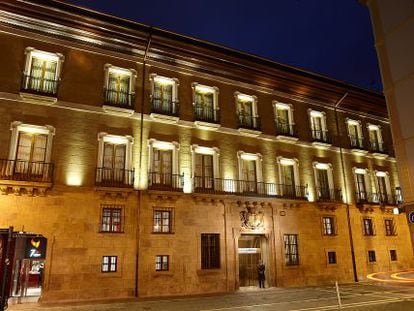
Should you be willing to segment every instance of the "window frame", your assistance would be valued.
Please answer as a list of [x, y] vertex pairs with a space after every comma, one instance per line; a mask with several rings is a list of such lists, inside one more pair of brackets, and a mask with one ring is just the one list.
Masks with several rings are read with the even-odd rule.
[[[200, 242], [201, 250], [200, 254], [201, 260], [201, 270], [214, 270], [221, 269], [221, 253], [220, 233], [201, 233]], [[210, 239], [214, 236], [214, 245]], [[207, 254], [205, 253], [207, 250]], [[204, 237], [204, 242], [203, 240]]]
[[331, 195], [335, 196], [335, 189], [333, 175], [333, 167], [331, 163], [313, 162], [313, 169], [316, 188], [315, 190], [317, 199], [319, 199], [320, 196], [317, 191], [318, 188], [321, 189], [321, 187], [318, 175], [318, 170], [326, 170], [328, 179], [329, 193], [330, 199], [334, 199], [336, 198]]
[[[196, 154], [207, 155], [212, 155], [213, 159], [213, 178], [216, 179], [220, 178], [220, 152], [219, 148], [215, 147], [208, 147], [200, 146], [196, 144], [192, 144], [194, 145], [191, 145], [191, 167], [192, 171], [191, 176], [193, 180], [194, 181], [196, 169]], [[192, 182], [192, 191], [194, 191], [195, 186], [195, 182]], [[213, 182], [213, 187], [215, 187], [214, 184]]]
[[[336, 251], [332, 250], [328, 250], [327, 253], [327, 264], [329, 265], [333, 265], [337, 264], [337, 258]], [[333, 254], [333, 257], [330, 255]], [[334, 259], [333, 261], [330, 259]]]
[[[124, 233], [125, 215], [125, 205], [109, 204], [101, 204], [101, 217], [100, 228], [99, 233]], [[112, 230], [114, 224], [113, 223], [113, 219], [114, 217], [113, 212], [115, 211], [119, 211], [120, 213], [119, 217], [120, 219], [119, 226], [119, 230]], [[104, 214], [105, 210], [110, 210], [110, 217], [109, 215], [110, 221], [109, 225], [110, 229], [109, 230], [105, 230], [103, 229], [104, 223]]]
[[[174, 234], [174, 208], [170, 207], [153, 207], [153, 211], [152, 216], [153, 214], [152, 221], [152, 233], [155, 234]], [[163, 231], [164, 226], [163, 219], [164, 221], [163, 214], [164, 213], [166, 213], [167, 211], [169, 215], [168, 220], [168, 231]], [[155, 231], [156, 225], [156, 213], [160, 213], [161, 217], [160, 219], [161, 219], [160, 231]]]
[[376, 254], [375, 250], [368, 250], [367, 254], [369, 255], [367, 257], [368, 263], [373, 264], [377, 262], [376, 258]]
[[[294, 111], [293, 104], [284, 103], [277, 100], [272, 101], [274, 113], [274, 120], [277, 130], [278, 124], [277, 111], [278, 109], [287, 110], [288, 112], [288, 118], [289, 124], [288, 122], [289, 130], [289, 134], [291, 135], [295, 135], [295, 131], [294, 126], [295, 128], [294, 115]], [[285, 134], [281, 133], [278, 133], [278, 131], [276, 131], [278, 136], [282, 136]]]
[[[110, 72], [113, 71], [118, 71], [123, 72], [130, 77], [129, 84], [129, 93], [132, 97], [136, 94], [135, 89], [137, 75], [137, 71], [134, 69], [129, 69], [112, 65], [108, 63], [104, 65], [104, 89], [107, 90], [109, 89], [109, 80]], [[135, 103], [131, 102], [131, 107], [126, 107], [129, 109], [133, 109], [134, 104]]]
[[[170, 271], [170, 255], [156, 255], [155, 258], [155, 271], [158, 272], [163, 272]], [[164, 268], [164, 264], [166, 264], [166, 268]], [[156, 268], [158, 264], [160, 268]], [[166, 259], [166, 261], [163, 260]], [[158, 260], [159, 259], [161, 260]]]
[[365, 193], [366, 196], [365, 201], [369, 201], [370, 200], [369, 195], [372, 195], [372, 186], [370, 174], [370, 171], [366, 168], [353, 167], [352, 170], [353, 171], [354, 179], [355, 193], [360, 193], [359, 189], [358, 188], [358, 183], [357, 174], [364, 175]]
[[[286, 158], [279, 156], [278, 158], [277, 156], [278, 169], [279, 185], [285, 185], [281, 182], [284, 180], [283, 169], [282, 171], [282, 166], [293, 166], [294, 179], [294, 183], [295, 193], [297, 193], [297, 187], [301, 187], [300, 181], [299, 166], [299, 162], [297, 158]], [[283, 191], [283, 187], [280, 187], [279, 191], [282, 193], [276, 193], [279, 195], [284, 195]]]
[[[358, 142], [357, 141], [357, 146], [351, 146], [351, 148], [361, 149], [364, 145], [364, 136], [362, 130], [362, 122], [359, 120], [352, 119], [347, 117], [345, 121], [347, 126], [347, 131], [350, 142], [351, 144], [351, 136], [350, 129], [350, 125], [356, 125], [357, 127], [357, 138], [362, 141]], [[362, 143], [362, 147], [361, 145]]]
[[[324, 111], [320, 111], [312, 109], [308, 109], [308, 112], [310, 125], [312, 137], [313, 139], [318, 140], [327, 141], [328, 139], [328, 133], [326, 116], [326, 112]], [[326, 134], [326, 139], [324, 140], [323, 138], [321, 139], [316, 137], [314, 133], [317, 129], [314, 129], [314, 123], [312, 119], [312, 118], [317, 117], [321, 118], [321, 129], [322, 133], [321, 137]]]
[[[299, 251], [298, 234], [284, 234], [283, 238], [284, 244], [284, 249], [285, 265], [288, 266], [298, 266], [300, 262], [299, 255]], [[291, 244], [290, 243], [290, 237], [294, 237], [295, 243]], [[292, 245], [295, 250], [296, 248], [296, 253], [292, 253], [291, 251], [292, 251], [291, 247]], [[296, 254], [296, 260], [292, 259]], [[286, 237], [288, 241], [288, 243], [286, 243], [286, 242]]]
[[[336, 217], [332, 215], [325, 215], [321, 217], [322, 227], [322, 235], [325, 236], [335, 236], [337, 235], [336, 224]], [[332, 220], [330, 226], [331, 224], [331, 233], [328, 233], [327, 227], [326, 224], [325, 219], [330, 219]]]
[[368, 138], [371, 145], [372, 143], [370, 133], [372, 131], [376, 131], [378, 136], [378, 145], [379, 143], [378, 150], [383, 149], [380, 151], [384, 151], [384, 142], [382, 133], [382, 129], [380, 125], [373, 124], [369, 123], [367, 123]]
[[213, 109], [217, 109], [218, 110], [220, 109], [218, 101], [219, 97], [218, 98], [219, 92], [219, 88], [215, 86], [210, 86], [198, 83], [199, 82], [194, 82], [193, 81], [192, 86], [193, 105], [195, 108], [197, 104], [196, 101], [196, 95], [197, 89], [202, 89], [211, 91], [211, 92], [213, 95]]
[[[375, 228], [374, 219], [370, 217], [363, 217], [362, 220], [363, 231], [363, 235], [367, 237], [371, 237], [376, 235], [375, 232]], [[366, 224], [368, 224], [369, 222], [369, 227], [368, 225], [369, 230], [367, 230], [367, 228]]]
[[[396, 224], [395, 220], [392, 218], [384, 218], [384, 224], [385, 236], [389, 236], [387, 237], [393, 236], [397, 236], [396, 229]], [[389, 222], [391, 222], [391, 226], [387, 226], [388, 221]]]
[[[114, 273], [118, 272], [118, 256], [108, 255], [104, 255], [103, 257], [102, 255], [101, 266], [101, 273]], [[105, 262], [105, 258], [106, 259], [108, 260], [106, 264]], [[105, 268], [107, 265], [107, 270], [105, 270]], [[115, 259], [114, 262], [111, 260]], [[114, 266], [114, 270], [113, 268]]]
[[398, 259], [397, 250], [395, 249], [390, 249], [389, 252], [390, 256], [390, 260], [391, 262], [395, 262], [399, 260]]
[[172, 86], [172, 103], [170, 104], [179, 104], [178, 93], [179, 80], [176, 78], [159, 75], [155, 73], [151, 73], [149, 76], [150, 82], [151, 92], [150, 96], [151, 100], [154, 98], [155, 84], [157, 80], [167, 82], [167, 81], [169, 82], [165, 84], [171, 84]]

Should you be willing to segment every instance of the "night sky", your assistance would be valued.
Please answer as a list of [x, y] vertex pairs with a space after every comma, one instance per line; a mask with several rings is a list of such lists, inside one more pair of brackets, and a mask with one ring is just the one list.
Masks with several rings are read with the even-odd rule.
[[177, 0], [122, 0], [70, 0], [69, 2], [121, 17], [127, 18], [138, 22], [216, 43], [320, 74], [368, 89], [382, 91], [382, 86], [368, 9], [356, 0]]

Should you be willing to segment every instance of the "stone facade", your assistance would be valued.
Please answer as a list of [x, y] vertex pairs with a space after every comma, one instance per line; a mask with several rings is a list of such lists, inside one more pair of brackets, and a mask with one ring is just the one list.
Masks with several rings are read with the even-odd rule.
[[[407, 247], [410, 237], [405, 214], [393, 215], [396, 201], [383, 202], [378, 199], [357, 201], [354, 168], [367, 169], [367, 193], [379, 194], [375, 171], [387, 172], [389, 197], [394, 198], [394, 188], [401, 186], [398, 179], [385, 103], [382, 96], [325, 78], [198, 41], [54, 1], [9, 2], [0, 4], [0, 116], [0, 158], [13, 162], [13, 124], [48, 126], [54, 129], [50, 162], [54, 164], [53, 181], [45, 183], [7, 175], [3, 164], [0, 180], [0, 228], [13, 226], [15, 230], [43, 234], [48, 240], [41, 300], [48, 301], [187, 295], [236, 291], [246, 279], [240, 253], [257, 252], [266, 265], [266, 286], [298, 286], [364, 280], [369, 273], [403, 269], [412, 266], [412, 249]], [[102, 185], [99, 178], [100, 140], [104, 133], [130, 139], [134, 182], [127, 187]], [[25, 68], [28, 47], [51, 53], [59, 53], [63, 58], [58, 90], [55, 94], [43, 96], [22, 88], [22, 73]], [[154, 142], [168, 143], [175, 153], [177, 175], [183, 174], [183, 187], [178, 189], [155, 189], [149, 180], [154, 155], [151, 147]], [[114, 108], [104, 104], [105, 69], [108, 64], [134, 71], [134, 99], [131, 106]], [[194, 156], [197, 146], [214, 150], [217, 161], [215, 183], [226, 183], [224, 187], [209, 189], [203, 194], [195, 189]], [[195, 122], [193, 83], [216, 87], [220, 112], [220, 122], [205, 124]], [[152, 79], [154, 75], [177, 79], [178, 116], [153, 112]], [[368, 142], [368, 124], [379, 124], [386, 149], [379, 154], [366, 146], [357, 150], [349, 145], [347, 118], [361, 121], [362, 134]], [[255, 96], [262, 127], [255, 130], [239, 130], [235, 92]], [[331, 190], [339, 190], [343, 196], [330, 196], [327, 203], [318, 199], [314, 163], [329, 164], [332, 172]], [[277, 133], [273, 101], [290, 104], [297, 132], [284, 138]], [[280, 159], [291, 159], [297, 166], [296, 185], [303, 193], [288, 197], [280, 188], [282, 172]], [[202, 234], [218, 234], [219, 265], [214, 269], [203, 269]], [[256, 189], [244, 192], [236, 190], [243, 184], [239, 168], [244, 154], [256, 159]], [[311, 131], [310, 110], [323, 111], [326, 117], [326, 129], [333, 140], [317, 145]], [[105, 205], [121, 209], [122, 229], [107, 233], [101, 228]], [[287, 265], [285, 238], [287, 234], [297, 235], [297, 264]], [[155, 232], [155, 210], [170, 212], [169, 232]], [[109, 273], [102, 272], [102, 256], [117, 256], [117, 270]], [[168, 256], [168, 269], [156, 271], [156, 256]], [[260, 247], [240, 247], [242, 239], [257, 238]], [[373, 235], [364, 235], [363, 218], [372, 219]], [[324, 234], [323, 216], [334, 220], [331, 234]], [[392, 219], [394, 232], [386, 235], [384, 219]], [[368, 250], [375, 250], [376, 260], [368, 263]], [[45, 3], [57, 9], [35, 7], [36, 3]], [[328, 253], [335, 252], [335, 262], [328, 263]], [[397, 260], [390, 260], [390, 250], [396, 250]], [[42, 11], [42, 18], [32, 19]], [[45, 23], [52, 20], [59, 27]], [[77, 14], [75, 20], [68, 14]]]

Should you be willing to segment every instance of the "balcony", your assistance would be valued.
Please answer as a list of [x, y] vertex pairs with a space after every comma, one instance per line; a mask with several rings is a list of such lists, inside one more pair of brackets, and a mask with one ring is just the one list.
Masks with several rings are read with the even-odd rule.
[[176, 117], [180, 116], [179, 115], [179, 104], [180, 103], [169, 100], [161, 98], [155, 97], [152, 98], [151, 109], [151, 113], [159, 114], [164, 115]]
[[268, 197], [307, 200], [307, 186], [299, 186], [268, 183], [251, 181], [227, 179], [207, 177], [195, 176], [194, 179], [194, 192], [198, 193], [221, 194], [232, 194], [245, 196]]
[[370, 142], [370, 151], [373, 153], [387, 154], [389, 152], [387, 152], [385, 144], [383, 142], [371, 141]]
[[114, 90], [108, 89], [104, 89], [104, 105], [112, 106], [120, 108], [130, 109], [134, 109], [135, 95], [134, 93], [130, 93]]
[[152, 190], [171, 191], [183, 191], [184, 181], [184, 174], [181, 175], [177, 174], [165, 173], [153, 172], [149, 172], [148, 189]]
[[279, 135], [286, 136], [290, 136], [294, 137], [297, 136], [296, 131], [295, 124], [286, 123], [278, 122], [276, 120], [276, 134]]
[[201, 105], [195, 105], [195, 117], [196, 121], [199, 121], [211, 123], [217, 124], [215, 123], [220, 123], [220, 110], [216, 108], [203, 106]]
[[238, 128], [248, 129], [249, 130], [260, 131], [261, 127], [260, 121], [260, 117], [256, 116], [251, 116], [247, 115], [237, 114], [238, 122]]
[[58, 85], [58, 80], [42, 78], [43, 77], [36, 77], [28, 75], [23, 75], [22, 80], [21, 91], [24, 92], [44, 96], [50, 96], [54, 97], [57, 95]]
[[350, 143], [350, 147], [352, 148], [364, 150], [365, 149], [364, 142], [364, 138], [359, 137], [357, 136], [349, 135]]
[[356, 192], [356, 200], [357, 204], [369, 204], [390, 205], [396, 205], [400, 202], [397, 200], [397, 196], [392, 195], [385, 193], [378, 193], [360, 192]]
[[332, 144], [332, 141], [328, 131], [326, 130], [312, 130], [312, 137], [313, 141], [318, 142], [329, 144]]
[[339, 189], [335, 189], [323, 188], [317, 187], [316, 190], [316, 200], [320, 202], [342, 202], [342, 191]]
[[134, 184], [134, 170], [119, 169], [107, 168], [96, 168], [96, 174], [95, 185], [98, 187], [103, 187], [124, 188], [133, 188]]

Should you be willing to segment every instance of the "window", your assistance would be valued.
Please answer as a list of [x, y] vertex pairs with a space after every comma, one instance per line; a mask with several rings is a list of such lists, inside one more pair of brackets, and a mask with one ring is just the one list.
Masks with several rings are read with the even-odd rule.
[[397, 251], [395, 250], [390, 250], [390, 260], [393, 261], [397, 261]]
[[285, 234], [284, 237], [285, 257], [285, 261], [286, 265], [298, 265], [299, 263], [298, 241], [298, 236], [295, 234]]
[[384, 220], [385, 228], [385, 232], [386, 236], [394, 236], [396, 235], [394, 221], [393, 219], [386, 219]]
[[371, 151], [376, 152], [382, 152], [384, 151], [384, 147], [381, 130], [380, 126], [371, 124], [368, 124], [368, 128], [370, 147]]
[[201, 234], [201, 269], [220, 269], [220, 245], [219, 241], [220, 235], [218, 234]]
[[283, 135], [294, 136], [295, 134], [295, 126], [293, 118], [293, 110], [292, 105], [287, 104], [273, 101], [274, 109], [276, 127], [276, 130], [278, 135]]
[[238, 124], [238, 128], [245, 128], [255, 130], [260, 130], [260, 120], [258, 116], [257, 109], [257, 99], [255, 96], [247, 95], [236, 92], [235, 95], [237, 108]]
[[178, 93], [178, 81], [177, 79], [160, 76], [153, 74], [151, 76], [152, 93], [151, 100], [152, 98], [152, 103], [151, 112], [161, 114], [172, 116], [178, 116], [179, 112]]
[[370, 262], [371, 263], [376, 262], [376, 255], [374, 250], [369, 250], [368, 253], [368, 262]]
[[117, 256], [104, 256], [102, 257], [101, 270], [103, 272], [117, 272], [117, 263], [118, 259]]
[[373, 222], [371, 218], [363, 218], [363, 231], [365, 236], [373, 236], [374, 234]]
[[279, 194], [285, 197], [306, 197], [305, 188], [300, 186], [299, 180], [299, 176], [298, 163], [297, 159], [290, 159], [279, 157], [278, 158], [279, 174], [279, 178], [280, 182], [278, 194]]
[[155, 208], [153, 211], [153, 233], [173, 233], [173, 229], [172, 223], [173, 225], [173, 210], [170, 208]]
[[347, 119], [348, 134], [350, 139], [350, 146], [353, 148], [364, 148], [362, 131], [361, 122], [355, 120]]
[[158, 271], [169, 271], [169, 255], [157, 255], [155, 259], [155, 270]]
[[99, 186], [121, 187], [128, 186], [132, 187], [134, 182], [134, 171], [132, 167], [132, 150], [133, 138], [130, 136], [124, 136], [110, 135], [101, 131], [98, 136], [98, 155], [96, 179], [96, 184]]
[[135, 87], [135, 80], [136, 74], [135, 70], [131, 70], [117, 67], [107, 64], [105, 67], [105, 100], [105, 104], [109, 105], [116, 106], [123, 108], [133, 108], [134, 97], [135, 93], [134, 89]]
[[194, 186], [194, 190], [198, 192], [217, 190], [223, 191], [223, 185], [219, 183], [216, 183], [216, 178], [219, 178], [219, 152], [218, 148], [203, 147], [196, 145], [192, 145], [192, 166]]
[[257, 183], [262, 181], [262, 170], [261, 161], [262, 157], [261, 154], [256, 154], [246, 153], [240, 150], [238, 153], [239, 168], [240, 190], [242, 192], [257, 192], [257, 188], [258, 184]]
[[324, 216], [326, 217], [322, 217], [323, 229], [323, 234], [326, 235], [335, 235], [335, 218], [332, 216]]
[[335, 191], [333, 183], [332, 165], [327, 163], [322, 163], [314, 162], [313, 165], [314, 169], [314, 173], [316, 185], [316, 190], [317, 200], [321, 201], [340, 200], [340, 195], [339, 191]]
[[183, 189], [183, 177], [178, 174], [178, 143], [174, 142], [166, 142], [158, 141], [154, 139], [150, 139], [149, 142], [149, 172], [149, 187], [164, 187], [178, 189]]
[[327, 132], [326, 120], [326, 116], [325, 112], [322, 112], [313, 110], [309, 110], [310, 122], [311, 124], [312, 138], [317, 141], [324, 142], [329, 142], [328, 131]]
[[336, 252], [334, 251], [328, 251], [327, 256], [328, 254], [328, 264], [335, 264], [337, 263]]
[[354, 174], [355, 183], [356, 191], [356, 197], [357, 203], [372, 202], [373, 198], [372, 193], [367, 189], [370, 189], [370, 184], [369, 175], [367, 169], [355, 168], [353, 168]]
[[23, 74], [23, 81], [22, 88], [23, 90], [37, 93], [44, 95], [56, 95], [57, 91], [58, 83], [63, 60], [63, 55], [58, 53], [53, 53], [37, 50], [28, 46], [25, 51], [26, 57], [25, 70]]
[[195, 112], [195, 116], [196, 120], [215, 123], [219, 122], [218, 96], [218, 88], [214, 87], [207, 86], [194, 83], [193, 86], [194, 106]]
[[375, 175], [377, 190], [377, 196], [375, 201], [379, 202], [382, 204], [395, 204], [395, 202], [394, 198], [391, 193], [391, 189], [388, 172], [380, 171], [375, 171]]
[[123, 232], [123, 212], [124, 206], [120, 205], [102, 205], [101, 226], [101, 232]]

